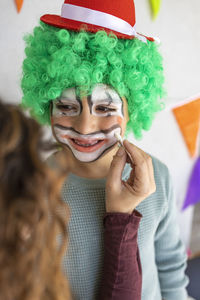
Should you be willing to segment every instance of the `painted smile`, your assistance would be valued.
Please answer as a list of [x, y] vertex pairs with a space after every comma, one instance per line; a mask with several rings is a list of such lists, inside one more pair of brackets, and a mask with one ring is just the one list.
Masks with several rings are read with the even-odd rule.
[[67, 138], [72, 147], [73, 147], [78, 151], [82, 152], [89, 153], [93, 152], [99, 149], [105, 144], [106, 144], [107, 140], [108, 139], [94, 139], [90, 140], [84, 139], [75, 139], [68, 136], [62, 136], [63, 138]]
[[76, 131], [72, 128], [63, 126], [59, 124], [55, 124], [54, 127], [55, 133], [56, 138], [57, 137], [58, 141], [70, 148], [73, 154], [79, 161], [86, 162], [92, 162], [100, 158], [105, 152], [113, 147], [117, 142], [115, 135], [116, 131], [119, 135], [121, 132], [121, 128], [117, 123], [108, 129], [103, 131], [94, 132], [90, 134], [83, 135]]

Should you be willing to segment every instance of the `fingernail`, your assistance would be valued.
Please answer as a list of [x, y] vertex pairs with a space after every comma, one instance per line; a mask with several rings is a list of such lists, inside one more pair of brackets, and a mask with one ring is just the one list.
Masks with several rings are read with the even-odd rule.
[[118, 150], [116, 155], [119, 156], [123, 156], [125, 152], [124, 148], [122, 147], [120, 147], [119, 150]]
[[134, 144], [128, 140], [126, 138], [124, 141], [127, 147], [127, 145], [130, 146], [128, 145], [133, 145], [134, 147]]

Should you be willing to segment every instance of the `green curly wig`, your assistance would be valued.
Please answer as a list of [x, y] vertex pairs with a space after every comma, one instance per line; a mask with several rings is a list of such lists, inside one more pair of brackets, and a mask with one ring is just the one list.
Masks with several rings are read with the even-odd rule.
[[27, 45], [25, 51], [26, 57], [23, 63], [23, 76], [21, 84], [24, 95], [22, 101], [22, 105], [31, 109], [31, 113], [40, 123], [45, 124], [50, 123], [50, 102], [60, 96], [64, 89], [72, 87], [78, 87], [90, 94], [92, 89], [95, 84], [100, 83], [111, 85], [119, 94], [127, 99], [130, 119], [127, 126], [127, 131], [133, 131], [136, 137], [141, 137], [142, 129], [147, 130], [150, 128], [153, 119], [156, 112], [162, 109], [163, 104], [160, 100], [164, 94], [163, 84], [164, 80], [162, 58], [158, 51], [158, 45], [153, 42], [149, 42], [145, 43], [137, 39], [129, 40], [118, 39], [115, 35], [100, 31], [95, 34], [84, 31], [76, 32], [49, 26], [40, 21], [40, 26], [36, 27], [32, 35], [28, 35], [25, 39]]

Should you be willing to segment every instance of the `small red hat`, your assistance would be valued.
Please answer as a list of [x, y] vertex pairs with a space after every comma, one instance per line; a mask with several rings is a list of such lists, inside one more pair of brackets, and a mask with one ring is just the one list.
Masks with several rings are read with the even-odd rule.
[[119, 38], [125, 39], [129, 39], [138, 38], [144, 42], [148, 39], [149, 41], [153, 41], [156, 39], [149, 37], [147, 37], [136, 32], [135, 27], [135, 8], [133, 0], [65, 0], [65, 1], [62, 7], [61, 16], [47, 14], [41, 17], [41, 21], [49, 25], [57, 27], [76, 31], [80, 31], [83, 25], [87, 25], [87, 31], [95, 33], [102, 29], [108, 33], [112, 32]]

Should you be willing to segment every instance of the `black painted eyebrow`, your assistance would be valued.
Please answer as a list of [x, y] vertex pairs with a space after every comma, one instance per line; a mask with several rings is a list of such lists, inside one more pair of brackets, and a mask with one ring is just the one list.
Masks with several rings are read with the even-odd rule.
[[109, 105], [111, 105], [112, 102], [113, 104], [113, 100], [114, 100], [111, 96], [107, 90], [106, 92], [107, 97], [108, 96], [109, 101]]

